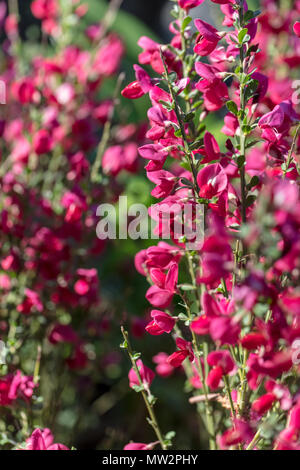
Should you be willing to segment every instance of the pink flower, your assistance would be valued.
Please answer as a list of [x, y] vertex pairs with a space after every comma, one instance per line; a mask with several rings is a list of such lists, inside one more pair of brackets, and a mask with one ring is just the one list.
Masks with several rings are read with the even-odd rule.
[[219, 439], [219, 445], [221, 449], [227, 449], [233, 446], [243, 443], [249, 444], [252, 440], [254, 436], [254, 432], [249, 423], [243, 420], [239, 419], [234, 419], [233, 427], [224, 432], [222, 436]]
[[213, 52], [217, 46], [220, 40], [220, 36], [217, 34], [218, 32], [214, 27], [207, 23], [199, 19], [195, 19], [195, 25], [197, 29], [200, 33], [196, 40], [196, 44], [194, 48], [195, 53], [201, 56], [206, 56]]
[[78, 337], [76, 333], [70, 325], [65, 325], [57, 323], [52, 329], [48, 337], [48, 339], [51, 344], [66, 343], [75, 343], [78, 341]]
[[175, 319], [174, 319], [168, 314], [164, 312], [157, 310], [152, 310], [151, 313], [151, 317], [154, 319], [145, 327], [146, 331], [152, 335], [160, 335], [164, 333], [170, 333], [172, 330], [175, 324]]
[[45, 429], [36, 429], [32, 434], [26, 441], [27, 445], [26, 446], [26, 450], [71, 450], [62, 444], [53, 443], [54, 438], [50, 430], [47, 428]]
[[208, 199], [210, 199], [216, 196], [220, 196], [222, 192], [226, 189], [228, 182], [227, 176], [225, 172], [220, 164], [217, 163], [206, 166], [198, 172], [197, 181], [200, 189], [199, 196]]
[[188, 10], [196, 7], [200, 5], [205, 1], [203, 0], [178, 0], [179, 6], [184, 9], [188, 11]]
[[249, 358], [247, 363], [250, 370], [257, 374], [264, 376], [268, 376], [274, 379], [280, 376], [283, 372], [287, 372], [292, 366], [292, 362], [290, 354], [286, 351], [279, 352], [275, 352], [272, 354], [267, 354], [263, 357], [259, 357], [257, 354], [252, 354]]
[[[144, 365], [141, 359], [137, 360], [137, 365], [142, 382], [148, 389], [155, 377], [154, 373], [151, 369]], [[129, 385], [132, 389], [135, 386], [140, 386], [140, 382], [139, 379], [136, 374], [135, 370], [132, 368], [129, 372], [128, 376], [129, 380]]]
[[69, 223], [73, 223], [79, 221], [84, 213], [87, 209], [87, 206], [85, 198], [80, 192], [76, 193], [75, 192], [67, 191], [63, 196], [61, 200], [61, 204], [66, 210], [65, 221]]
[[125, 146], [118, 145], [110, 147], [106, 150], [103, 156], [102, 162], [102, 166], [105, 173], [113, 176], [117, 176], [121, 171], [125, 170], [132, 173], [135, 173], [137, 169], [137, 159], [138, 155], [136, 143], [130, 142], [123, 145]]
[[40, 297], [38, 293], [33, 291], [30, 289], [26, 288], [24, 294], [25, 294], [25, 298], [23, 302], [17, 306], [17, 311], [25, 315], [32, 313], [32, 311], [42, 312], [43, 310], [43, 305], [40, 299]]
[[207, 377], [207, 385], [213, 390], [219, 388], [221, 380], [223, 376], [228, 374], [235, 370], [235, 364], [233, 360], [229, 351], [227, 350], [220, 350], [214, 351], [209, 353], [207, 357], [207, 362], [212, 368]]
[[295, 34], [300, 38], [300, 22], [298, 21], [294, 24], [293, 29]]
[[147, 178], [151, 181], [158, 185], [152, 190], [151, 195], [156, 198], [163, 198], [168, 196], [172, 191], [178, 179], [171, 173], [165, 170], [161, 170], [157, 171], [152, 171], [147, 173]]
[[237, 117], [231, 113], [229, 113], [225, 116], [224, 121], [224, 125], [222, 129], [222, 131], [225, 135], [233, 137], [239, 127], [239, 123]]
[[279, 402], [282, 410], [289, 410], [292, 406], [293, 402], [289, 389], [285, 386], [270, 379], [265, 382], [265, 388], [269, 393], [273, 393], [276, 398]]
[[272, 393], [268, 393], [264, 395], [263, 395], [257, 399], [252, 403], [252, 410], [254, 410], [259, 416], [263, 415], [272, 408], [273, 403], [276, 401], [276, 396]]
[[188, 358], [190, 362], [194, 362], [194, 355], [191, 343], [181, 338], [177, 338], [176, 340], [176, 344], [179, 349], [179, 351], [175, 351], [173, 354], [168, 357], [167, 362], [173, 367], [179, 367], [186, 358]]
[[133, 451], [142, 450], [151, 450], [160, 442], [155, 442], [147, 444], [141, 443], [131, 442], [124, 447], [123, 450], [129, 450]]
[[266, 345], [267, 341], [265, 337], [262, 333], [256, 332], [251, 332], [253, 333], [246, 334], [241, 340], [241, 344], [245, 349], [250, 350], [254, 350], [261, 346], [262, 346]]
[[123, 97], [130, 99], [137, 99], [141, 97], [145, 94], [142, 89], [139, 82], [138, 81], [134, 81], [134, 82], [129, 83], [122, 91], [121, 93]]
[[212, 338], [215, 342], [221, 345], [228, 344], [233, 345], [237, 342], [240, 332], [240, 327], [238, 323], [235, 319], [228, 316], [220, 316], [220, 317], [212, 319], [209, 326], [209, 331]]
[[168, 363], [168, 356], [165, 352], [161, 352], [154, 356], [152, 360], [156, 365], [157, 363], [156, 370], [157, 374], [161, 376], [162, 377], [166, 377], [170, 376], [173, 372], [174, 371], [174, 367]]
[[34, 0], [31, 5], [31, 9], [34, 16], [39, 19], [43, 20], [51, 17], [55, 17], [57, 15], [58, 11], [58, 5], [57, 0]]
[[209, 111], [216, 111], [219, 109], [221, 109], [228, 98], [228, 91], [227, 87], [223, 81], [219, 77], [220, 73], [218, 69], [211, 65], [200, 62], [196, 62], [195, 65], [196, 72], [200, 75], [201, 79], [196, 85], [196, 88], [203, 93], [205, 108]]
[[38, 386], [33, 380], [33, 377], [23, 375], [21, 371], [17, 370], [11, 382], [9, 391], [8, 398], [13, 401], [20, 397], [26, 400], [30, 399], [32, 397], [34, 389]]
[[132, 82], [123, 89], [121, 94], [126, 98], [133, 99], [137, 99], [150, 91], [154, 85], [154, 82], [143, 68], [135, 64], [134, 67], [136, 77], [136, 81]]
[[150, 272], [154, 285], [149, 288], [146, 294], [147, 300], [154, 306], [160, 308], [166, 308], [169, 306], [176, 291], [177, 284], [178, 280], [178, 265], [176, 262], [172, 262], [166, 276], [162, 271], [158, 269], [151, 269]]
[[212, 134], [208, 132], [205, 132], [204, 137], [204, 149], [199, 149], [194, 151], [193, 153], [196, 154], [200, 154], [204, 157], [200, 159], [202, 164], [211, 162], [211, 161], [215, 160], [219, 160], [219, 159], [221, 155], [219, 146], [216, 140]]
[[45, 154], [51, 151], [54, 143], [48, 131], [44, 129], [41, 130], [40, 130], [34, 135], [33, 140], [33, 148], [37, 155], [40, 155]]
[[234, 3], [234, 0], [210, 0], [214, 3], [221, 4], [221, 5], [225, 4]]
[[165, 161], [168, 154], [168, 153], [161, 144], [149, 144], [143, 146], [138, 149], [139, 152], [142, 157], [143, 158], [156, 162], [163, 165]]

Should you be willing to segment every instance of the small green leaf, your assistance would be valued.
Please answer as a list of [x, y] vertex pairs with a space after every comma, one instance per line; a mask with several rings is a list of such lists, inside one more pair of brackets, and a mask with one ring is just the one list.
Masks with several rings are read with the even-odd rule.
[[239, 155], [237, 158], [237, 162], [238, 168], [242, 168], [244, 166], [245, 162], [245, 157], [243, 155]]
[[244, 18], [244, 22], [247, 23], [253, 18], [253, 16], [254, 12], [251, 10], [249, 10], [245, 13]]
[[247, 189], [250, 190], [254, 187], [258, 185], [260, 181], [258, 176], [256, 175], [252, 177], [248, 185], [247, 184]]
[[247, 35], [248, 31], [248, 29], [247, 28], [243, 28], [238, 34], [238, 39], [240, 44], [243, 44], [245, 36]]
[[183, 21], [181, 26], [181, 30], [184, 31], [185, 31], [185, 30], [192, 20], [193, 19], [189, 16], [187, 16]]
[[247, 135], [250, 134], [252, 129], [251, 130], [251, 126], [247, 125], [243, 125], [242, 127], [242, 131], [245, 132], [243, 133]]
[[252, 195], [249, 195], [246, 200], [246, 206], [247, 208], [254, 204], [254, 203], [256, 200], [257, 199], [256, 196]]
[[183, 183], [183, 184], [192, 188], [193, 188], [193, 183], [189, 180], [186, 178], [181, 178], [181, 183]]
[[230, 112], [236, 116], [238, 115], [238, 108], [235, 102], [233, 101], [228, 101], [226, 104], [227, 107]]
[[132, 359], [135, 361], [136, 361], [141, 357], [141, 353], [139, 352], [135, 352], [137, 353], [133, 353]]

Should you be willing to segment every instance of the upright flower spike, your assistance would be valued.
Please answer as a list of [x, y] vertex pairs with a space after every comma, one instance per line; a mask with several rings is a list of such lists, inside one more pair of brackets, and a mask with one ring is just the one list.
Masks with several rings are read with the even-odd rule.
[[[215, 0], [224, 15], [223, 25], [232, 29], [229, 34], [221, 33], [200, 18], [194, 22], [199, 33], [196, 38], [190, 34], [189, 19], [185, 20], [188, 2], [178, 2], [181, 9], [175, 7], [172, 13], [176, 18], [171, 27], [173, 58], [162, 50], [158, 61], [157, 45], [144, 39], [142, 62], [151, 63], [154, 70], [162, 76], [161, 83], [168, 92], [161, 90], [159, 83], [149, 91], [152, 106], [148, 113], [151, 128], [146, 136], [156, 145], [162, 145], [168, 152], [168, 171], [163, 170], [166, 161], [152, 162], [147, 166], [147, 178], [157, 184], [153, 194], [163, 199], [150, 210], [151, 217], [158, 222], [155, 234], [167, 233], [165, 221], [159, 219], [160, 209], [166, 215], [174, 202], [181, 208], [184, 201], [204, 202], [206, 231], [200, 250], [188, 251], [184, 237], [178, 238], [172, 228], [170, 232], [180, 256], [176, 261], [183, 276], [189, 278], [191, 284], [179, 284], [176, 292], [181, 298], [180, 307], [186, 310], [177, 317], [176, 326], [182, 334], [181, 321], [190, 327], [195, 360], [192, 367], [193, 377], [188, 379], [194, 388], [202, 388], [210, 448], [264, 448], [258, 422], [249, 421], [247, 411], [252, 407], [251, 417], [265, 416], [274, 403], [286, 412], [291, 408], [291, 394], [284, 378], [292, 366], [290, 346], [298, 333], [295, 280], [285, 289], [280, 278], [285, 272], [294, 273], [300, 256], [298, 235], [299, 223], [294, 217], [300, 194], [296, 191], [299, 168], [294, 156], [299, 146], [297, 125], [299, 117], [292, 105], [292, 94], [288, 90], [282, 64], [289, 64], [292, 70], [299, 59], [297, 51], [291, 51], [296, 42], [292, 34], [291, 22], [299, 11], [298, 3], [287, 20], [272, 0], [263, 3], [263, 8], [272, 3], [272, 9], [258, 17], [256, 12], [249, 10], [247, 3], [230, 0]], [[174, 300], [166, 287], [167, 270], [171, 261], [171, 251], [166, 250], [160, 260], [160, 251], [153, 247], [154, 259], [150, 255], [150, 248], [137, 256], [137, 269], [153, 283], [147, 293], [149, 303], [157, 302], [163, 308]], [[233, 426], [216, 438], [210, 391], [222, 386], [224, 381], [227, 396], [223, 415], [233, 419]], [[213, 132], [205, 129], [207, 115], [227, 105], [228, 111], [222, 132], [229, 137], [222, 152]], [[166, 359], [169, 366], [189, 368], [184, 359], [191, 359], [187, 340], [181, 338], [177, 343], [178, 350]], [[274, 442], [278, 447], [297, 448], [300, 438], [298, 430], [287, 428]], [[282, 56], [278, 61], [278, 75], [273, 79], [266, 66], [269, 56], [269, 40], [274, 41]], [[176, 59], [176, 71], [180, 70], [180, 82], [185, 81], [184, 93], [178, 98], [177, 79], [174, 74], [174, 55]], [[285, 50], [290, 50], [290, 57], [283, 52], [277, 36], [285, 31]], [[166, 377], [170, 374], [164, 354], [159, 362]], [[203, 61], [193, 60], [188, 50], [207, 58]], [[154, 319], [149, 326], [155, 332], [162, 333]], [[273, 241], [262, 242], [266, 233], [272, 234]], [[263, 138], [260, 147], [254, 146], [257, 135]], [[254, 320], [250, 329], [246, 320], [249, 316]], [[211, 352], [213, 342], [222, 349]], [[179, 214], [178, 209], [171, 219], [171, 225]], [[252, 256], [261, 263], [258, 270]], [[266, 393], [260, 390], [264, 378]], [[281, 180], [277, 187], [268, 182]], [[186, 258], [188, 269], [187, 273], [182, 258]], [[178, 163], [185, 168], [183, 173], [178, 168]], [[235, 356], [238, 348], [241, 357]], [[201, 297], [199, 287], [205, 292]], [[197, 335], [202, 335], [199, 345]], [[242, 419], [233, 418], [238, 413]]]

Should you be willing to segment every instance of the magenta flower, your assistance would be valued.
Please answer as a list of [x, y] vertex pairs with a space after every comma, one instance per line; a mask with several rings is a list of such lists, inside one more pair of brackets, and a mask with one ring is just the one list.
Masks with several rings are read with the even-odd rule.
[[241, 329], [238, 323], [234, 318], [227, 316], [220, 316], [220, 317], [212, 319], [209, 326], [209, 331], [212, 338], [217, 344], [223, 345], [228, 344], [232, 345], [236, 344], [240, 334]]
[[175, 323], [175, 319], [174, 319], [168, 314], [164, 312], [157, 310], [152, 310], [151, 313], [151, 317], [154, 319], [145, 327], [146, 331], [152, 335], [160, 335], [164, 333], [170, 333], [174, 327]]
[[37, 132], [34, 136], [33, 141], [33, 148], [37, 155], [40, 155], [45, 154], [51, 151], [53, 147], [54, 143], [48, 131], [44, 129], [42, 129]]
[[[142, 382], [148, 389], [155, 377], [154, 373], [151, 369], [144, 365], [141, 359], [137, 360], [137, 365]], [[129, 385], [132, 389], [135, 386], [140, 386], [140, 382], [139, 379], [136, 374], [135, 370], [132, 368], [129, 372], [128, 376], [129, 380]]]
[[122, 449], [125, 450], [135, 451], [140, 450], [151, 450], [160, 442], [155, 442], [147, 444], [141, 443], [132, 442], [128, 444]]
[[226, 174], [224, 170], [220, 164], [216, 163], [211, 165], [206, 166], [198, 173], [197, 180], [198, 184], [200, 188], [199, 196], [208, 199], [218, 196], [225, 190], [228, 184], [228, 179]]
[[138, 149], [139, 153], [142, 157], [143, 158], [150, 160], [149, 165], [145, 168], [149, 171], [151, 171], [160, 170], [163, 166], [168, 155], [168, 153], [161, 144], [148, 144]]
[[272, 408], [273, 404], [276, 400], [276, 396], [272, 393], [267, 393], [256, 399], [252, 404], [252, 410], [254, 411], [260, 416], [264, 415], [266, 413]]
[[155, 369], [157, 374], [162, 377], [166, 377], [170, 376], [173, 372], [174, 371], [174, 367], [170, 364], [168, 362], [168, 357], [169, 357], [166, 353], [162, 352], [160, 352], [152, 358], [153, 362], [157, 364]]
[[294, 32], [300, 39], [300, 22], [299, 21], [295, 22], [295, 23], [293, 27]]
[[203, 0], [178, 0], [179, 6], [187, 11], [190, 9], [194, 8], [200, 5], [205, 1]]
[[291, 355], [286, 350], [281, 352], [275, 352], [272, 354], [266, 354], [265, 356], [261, 357], [255, 354], [251, 355], [248, 360], [248, 364], [250, 371], [263, 376], [267, 376], [275, 379], [281, 375], [281, 374], [290, 370], [293, 364], [292, 363]]
[[40, 299], [40, 297], [38, 293], [33, 291], [30, 289], [26, 288], [24, 294], [25, 294], [25, 298], [22, 303], [17, 306], [17, 308], [18, 312], [23, 313], [21, 314], [27, 315], [33, 312], [33, 311], [42, 312], [44, 307]]
[[74, 344], [78, 342], [78, 336], [74, 330], [70, 325], [65, 325], [57, 323], [52, 329], [48, 337], [49, 342], [52, 344], [67, 343]]
[[225, 450], [242, 443], [249, 444], [252, 440], [255, 434], [251, 426], [247, 421], [240, 419], [233, 419], [233, 427], [227, 430], [219, 437], [218, 442], [221, 449]]
[[196, 44], [194, 48], [195, 53], [201, 56], [206, 56], [210, 54], [214, 51], [220, 41], [220, 37], [217, 33], [219, 32], [214, 27], [200, 19], [195, 19], [195, 25], [200, 34], [198, 36], [196, 40]]
[[45, 429], [36, 429], [32, 434], [26, 441], [27, 445], [26, 446], [26, 450], [71, 450], [63, 444], [52, 443], [54, 439], [50, 429]]
[[171, 173], [165, 170], [160, 170], [158, 171], [152, 171], [147, 173], [147, 176], [150, 181], [154, 182], [157, 186], [152, 190], [151, 195], [156, 198], [162, 198], [166, 197], [171, 193], [177, 182], [178, 178]]
[[143, 68], [137, 65], [134, 65], [135, 74], [136, 76], [136, 80], [128, 85], [123, 89], [121, 94], [126, 98], [133, 99], [137, 99], [144, 95], [150, 91], [154, 85], [154, 81], [150, 77], [143, 69]]
[[121, 172], [124, 170], [134, 174], [137, 170], [137, 161], [138, 157], [137, 146], [134, 142], [129, 142], [124, 145], [118, 145], [110, 147], [106, 150], [103, 156], [102, 163], [102, 167], [105, 173], [113, 176], [117, 176]]
[[172, 262], [166, 275], [160, 270], [155, 269], [150, 271], [154, 285], [149, 288], [146, 294], [147, 300], [154, 306], [160, 308], [166, 308], [169, 306], [176, 291], [178, 279], [178, 265], [176, 262]]
[[227, 350], [219, 350], [217, 351], [213, 351], [208, 354], [207, 358], [207, 362], [212, 368], [209, 373], [206, 381], [208, 386], [213, 390], [219, 388], [223, 375], [227, 375], [235, 370], [235, 364], [233, 360], [229, 351]]
[[168, 357], [167, 362], [173, 367], [180, 367], [183, 361], [187, 358], [188, 358], [190, 362], [194, 362], [194, 355], [191, 343], [181, 338], [177, 338], [176, 340], [176, 344], [179, 349], [180, 350], [176, 351]]

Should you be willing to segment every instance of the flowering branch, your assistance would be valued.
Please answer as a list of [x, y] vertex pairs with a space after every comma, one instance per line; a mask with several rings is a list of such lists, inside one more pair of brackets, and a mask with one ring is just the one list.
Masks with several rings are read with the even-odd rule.
[[149, 416], [148, 422], [152, 427], [160, 443], [162, 449], [165, 450], [170, 446], [170, 442], [166, 439], [164, 439], [161, 431], [153, 408], [156, 400], [151, 393], [146, 381], [143, 381], [140, 372], [137, 362], [141, 354], [137, 353], [133, 353], [129, 339], [128, 332], [121, 326], [121, 330], [124, 340], [123, 344], [120, 346], [126, 350], [132, 364], [133, 369], [138, 379], [139, 385], [136, 391], [141, 393], [145, 403]]

